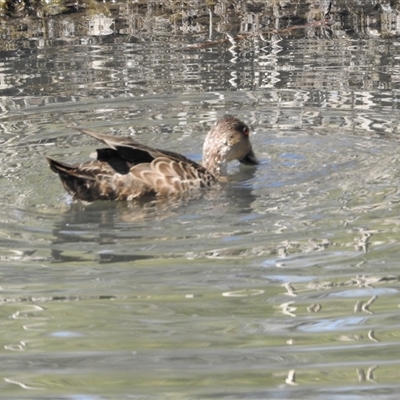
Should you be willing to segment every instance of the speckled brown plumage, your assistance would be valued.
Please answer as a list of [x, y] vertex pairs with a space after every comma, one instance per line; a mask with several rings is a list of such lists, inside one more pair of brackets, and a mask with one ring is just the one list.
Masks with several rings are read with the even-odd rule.
[[227, 162], [236, 159], [245, 164], [257, 164], [249, 139], [249, 129], [246, 124], [235, 118], [227, 115], [219, 119], [211, 129], [206, 138], [203, 150], [203, 166], [177, 153], [153, 148], [139, 143], [131, 138], [116, 137], [94, 132], [79, 128], [74, 128], [103, 142], [110, 147], [97, 150], [97, 159], [74, 165], [67, 164], [48, 157], [48, 161], [52, 170], [59, 175], [64, 187], [75, 199], [90, 202], [97, 200], [132, 200], [150, 194], [161, 196], [184, 193], [194, 189], [198, 189], [211, 186], [219, 180], [221, 175], [226, 174]]

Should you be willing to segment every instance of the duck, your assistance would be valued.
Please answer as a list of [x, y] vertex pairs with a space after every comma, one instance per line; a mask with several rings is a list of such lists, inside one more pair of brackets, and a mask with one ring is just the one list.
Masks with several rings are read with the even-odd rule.
[[202, 165], [176, 152], [154, 148], [140, 143], [130, 137], [121, 137], [94, 132], [80, 127], [70, 127], [103, 143], [109, 147], [97, 149], [92, 155], [93, 160], [77, 164], [70, 164], [47, 157], [48, 162], [51, 170], [58, 175], [66, 191], [72, 196], [73, 200], [91, 203], [98, 200], [123, 200], [130, 201], [148, 196], [163, 196], [178, 195], [195, 190], [211, 187], [219, 182], [226, 181], [228, 163], [236, 159], [242, 164], [256, 166], [259, 162], [253, 151], [249, 136], [250, 132], [248, 125], [231, 115], [224, 115], [216, 121], [207, 134], [204, 143]]

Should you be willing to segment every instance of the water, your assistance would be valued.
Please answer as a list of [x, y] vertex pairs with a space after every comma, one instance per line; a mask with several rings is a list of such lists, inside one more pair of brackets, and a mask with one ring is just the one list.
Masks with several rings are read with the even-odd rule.
[[[33, 36], [2, 43], [0, 211], [1, 398], [50, 399], [144, 399], [397, 398], [399, 389], [399, 209], [398, 78], [397, 38], [369, 36], [350, 21], [336, 13], [336, 24], [323, 30], [308, 28], [214, 46], [188, 48], [210, 38], [207, 24], [203, 33], [183, 32], [179, 20], [171, 37], [168, 26], [154, 25], [151, 33], [100, 35], [83, 32], [80, 24], [68, 38], [56, 29], [74, 26], [74, 17], [48, 20], [53, 30], [43, 39]], [[138, 204], [101, 202], [90, 205], [74, 204], [46, 163], [45, 155], [73, 162], [85, 160], [98, 144], [67, 127], [75, 124], [118, 135], [131, 135], [148, 145], [178, 151], [200, 162], [203, 137], [216, 118], [228, 111], [251, 125], [253, 147], [262, 164], [256, 169], [230, 166], [231, 182], [194, 198], [177, 201], [157, 200]], [[163, 24], [155, 9], [146, 16]]]

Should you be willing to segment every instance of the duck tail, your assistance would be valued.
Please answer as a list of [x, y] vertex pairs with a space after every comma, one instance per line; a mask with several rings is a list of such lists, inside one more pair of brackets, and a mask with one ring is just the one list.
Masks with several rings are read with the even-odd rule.
[[63, 185], [67, 192], [73, 196], [74, 200], [78, 199], [87, 202], [91, 202], [99, 198], [100, 196], [98, 185], [94, 177], [84, 173], [76, 166], [70, 165], [53, 159], [47, 156], [47, 160], [52, 171], [58, 174]]
[[49, 157], [46, 157], [47, 160], [52, 171], [58, 174], [63, 173], [68, 173], [66, 174], [73, 173], [73, 172], [75, 168], [71, 165], [61, 162]]

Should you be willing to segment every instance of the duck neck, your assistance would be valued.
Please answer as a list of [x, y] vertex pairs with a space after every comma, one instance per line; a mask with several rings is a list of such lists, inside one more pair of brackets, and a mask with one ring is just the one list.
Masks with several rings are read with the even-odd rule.
[[207, 136], [203, 149], [203, 158], [202, 165], [211, 173], [216, 177], [227, 174], [226, 146], [217, 146], [209, 141]]

